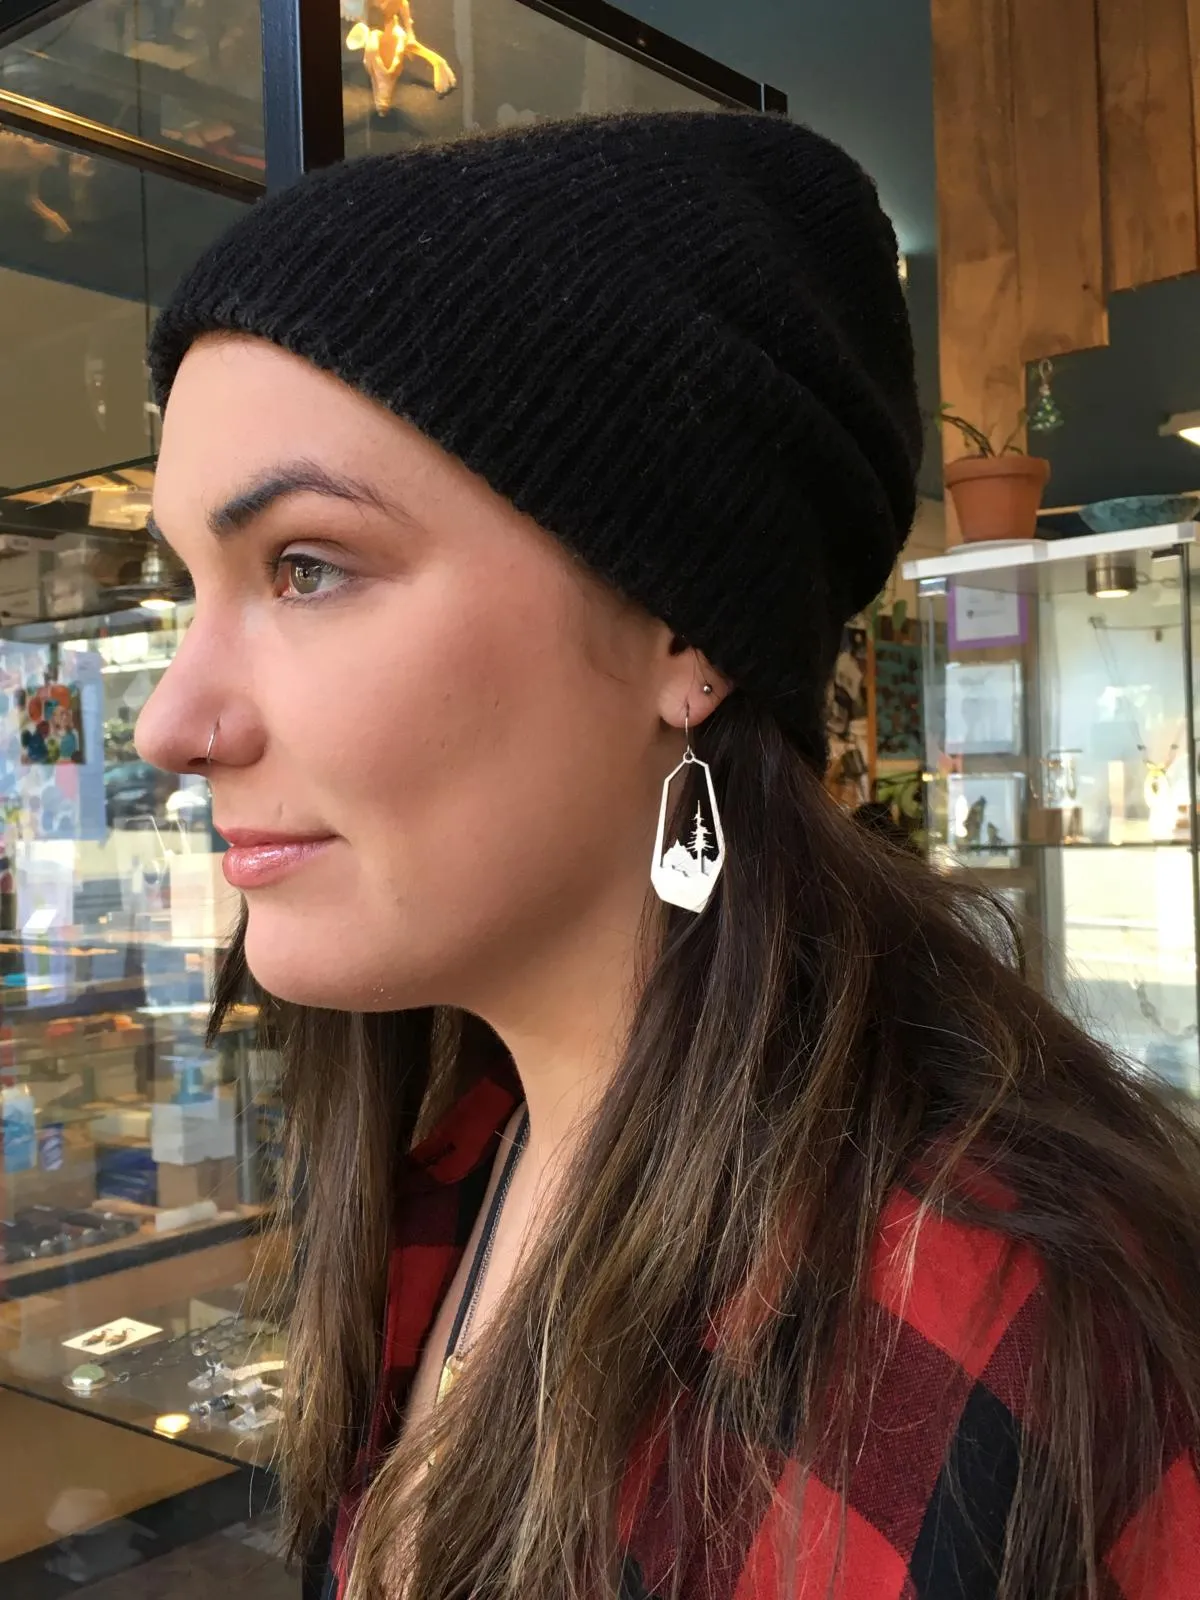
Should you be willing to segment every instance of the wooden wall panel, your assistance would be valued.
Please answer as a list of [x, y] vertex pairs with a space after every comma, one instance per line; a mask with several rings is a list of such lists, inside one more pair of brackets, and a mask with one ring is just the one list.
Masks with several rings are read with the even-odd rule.
[[[932, 0], [935, 137], [939, 199], [939, 273], [941, 394], [944, 401], [978, 425], [1005, 437], [1024, 403], [1024, 374], [1020, 362], [1021, 328], [1009, 14], [1009, 0]], [[945, 429], [943, 445], [947, 461], [965, 453], [955, 429]]]
[[1104, 163], [1105, 230], [1109, 288], [1117, 291], [1198, 269], [1196, 157], [1191, 104], [1191, 63], [1188, 28], [1188, 0], [1097, 0]]
[[1200, 0], [1187, 0], [1187, 16], [1189, 43], [1189, 58], [1192, 94], [1191, 103], [1193, 138], [1193, 165], [1196, 179], [1198, 235], [1200, 232]]
[[1021, 359], [1025, 361], [1107, 344], [1102, 222], [1099, 81], [1094, 0], [1011, 0], [1011, 36], [1020, 305], [1022, 322]]

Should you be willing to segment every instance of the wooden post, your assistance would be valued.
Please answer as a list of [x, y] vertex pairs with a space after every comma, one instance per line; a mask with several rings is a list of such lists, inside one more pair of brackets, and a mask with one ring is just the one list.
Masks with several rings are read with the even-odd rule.
[[[939, 304], [941, 396], [953, 409], [996, 437], [1008, 436], [1024, 403], [1024, 373], [1020, 359], [1022, 329], [1018, 264], [1016, 173], [1013, 130], [1009, 0], [932, 0], [935, 137], [939, 199]], [[947, 462], [963, 454], [965, 449], [955, 430], [945, 429], [942, 449]], [[947, 501], [947, 544], [957, 541], [952, 508]]]
[[1094, 0], [1011, 0], [1017, 222], [1023, 362], [1107, 343], [1108, 329], [1104, 287], [1099, 88]]
[[1197, 225], [1196, 139], [1192, 109], [1192, 57], [1189, 36], [1189, 0], [1097, 0], [1104, 163], [1104, 208], [1109, 290], [1120, 290], [1195, 271], [1200, 265]]

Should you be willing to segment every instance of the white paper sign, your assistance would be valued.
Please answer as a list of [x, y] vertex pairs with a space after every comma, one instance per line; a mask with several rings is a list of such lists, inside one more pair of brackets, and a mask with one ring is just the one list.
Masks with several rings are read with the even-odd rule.
[[162, 1333], [161, 1328], [143, 1323], [134, 1319], [122, 1317], [64, 1341], [64, 1348], [100, 1355], [111, 1353], [116, 1350], [129, 1348], [133, 1344]]
[[955, 584], [950, 594], [953, 612], [951, 633], [957, 646], [1018, 642], [1022, 634], [1021, 598], [1017, 592], [970, 587]]
[[945, 748], [948, 754], [1017, 754], [1021, 747], [1021, 691], [1019, 662], [949, 663], [945, 671]]

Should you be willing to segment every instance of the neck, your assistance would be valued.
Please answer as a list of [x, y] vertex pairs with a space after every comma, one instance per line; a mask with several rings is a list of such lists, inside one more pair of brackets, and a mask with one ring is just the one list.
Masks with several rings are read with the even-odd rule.
[[592, 1111], [612, 1081], [622, 1057], [639, 989], [645, 892], [643, 882], [637, 882], [622, 905], [610, 903], [569, 933], [559, 929], [537, 959], [527, 961], [473, 1008], [500, 1036], [514, 1061], [531, 1121], [525, 1164], [535, 1168], [566, 1163], [580, 1139]]

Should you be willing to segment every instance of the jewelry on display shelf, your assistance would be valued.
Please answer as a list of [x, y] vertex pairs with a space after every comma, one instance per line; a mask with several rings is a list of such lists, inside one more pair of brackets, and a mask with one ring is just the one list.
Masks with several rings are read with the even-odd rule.
[[[187, 1410], [196, 1417], [218, 1417], [248, 1403], [252, 1409], [263, 1401], [275, 1401], [282, 1397], [279, 1388], [261, 1381], [266, 1375], [283, 1372], [287, 1364], [282, 1357], [270, 1357], [254, 1363], [245, 1360], [257, 1338], [275, 1333], [271, 1324], [234, 1314], [202, 1331], [190, 1330], [140, 1351], [132, 1351], [130, 1364], [117, 1371], [90, 1361], [74, 1369], [63, 1381], [70, 1391], [83, 1397], [111, 1385], [134, 1382], [167, 1368], [184, 1366], [191, 1360], [204, 1361], [206, 1370], [187, 1380], [187, 1387], [197, 1393], [227, 1385], [220, 1394], [193, 1403]], [[127, 1348], [138, 1338], [148, 1338], [150, 1333], [128, 1334], [121, 1327], [132, 1319], [122, 1319], [66, 1343], [68, 1348], [84, 1348], [79, 1339], [101, 1340], [88, 1351], [97, 1355], [118, 1346], [105, 1344], [105, 1337], [121, 1331], [121, 1347]], [[149, 1328], [144, 1324], [131, 1324], [135, 1328]]]
[[112, 1381], [105, 1368], [93, 1363], [85, 1363], [73, 1369], [63, 1381], [66, 1387], [76, 1394], [89, 1395]]
[[200, 1392], [211, 1388], [217, 1383], [223, 1380], [223, 1369], [219, 1359], [207, 1358], [205, 1362], [205, 1370], [188, 1381], [188, 1388]]
[[188, 1408], [190, 1414], [197, 1417], [209, 1417], [235, 1408], [237, 1402], [232, 1394], [225, 1393], [208, 1399], [191, 1403]]
[[245, 1407], [240, 1415], [230, 1420], [228, 1425], [232, 1429], [244, 1432], [255, 1431], [278, 1423], [281, 1419], [282, 1413], [276, 1405], [268, 1405], [259, 1410], [255, 1405]]
[[122, 1317], [69, 1339], [63, 1341], [64, 1348], [91, 1352], [109, 1352], [156, 1336], [164, 1332], [160, 1327], [140, 1322], [133, 1318]]
[[[199, 1419], [218, 1418], [226, 1421], [228, 1426], [239, 1431], [255, 1431], [280, 1419], [281, 1413], [276, 1402], [281, 1399], [281, 1391], [256, 1379], [251, 1380], [221, 1394], [205, 1400], [193, 1402], [188, 1409], [191, 1415]], [[229, 1418], [223, 1414], [240, 1408], [240, 1416]]]
[[[1103, 663], [1114, 687], [1125, 699], [1135, 744], [1147, 773], [1143, 791], [1146, 804], [1153, 820], [1159, 824], [1153, 832], [1169, 837], [1175, 826], [1175, 802], [1171, 790], [1169, 772], [1181, 748], [1186, 730], [1186, 717], [1181, 717], [1175, 736], [1161, 761], [1152, 758], [1133, 699], [1121, 687], [1125, 677], [1119, 672], [1109, 633], [1110, 629], [1106, 617], [1094, 616], [1089, 619]], [[1163, 628], [1157, 625], [1150, 630], [1161, 643]]]

